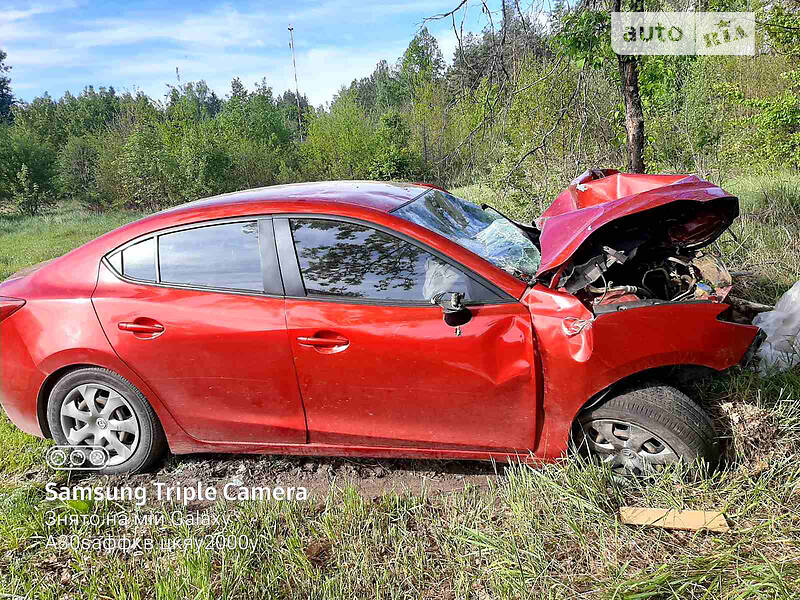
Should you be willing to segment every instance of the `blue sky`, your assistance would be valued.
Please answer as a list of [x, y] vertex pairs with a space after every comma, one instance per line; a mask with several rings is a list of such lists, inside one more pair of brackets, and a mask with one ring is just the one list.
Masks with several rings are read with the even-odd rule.
[[[238, 75], [249, 88], [264, 76], [277, 94], [293, 86], [287, 25], [294, 25], [299, 87], [315, 106], [329, 101], [342, 84], [371, 73], [378, 60], [395, 61], [427, 17], [455, 8], [459, 0], [316, 0], [209, 3], [180, 0], [159, 1], [95, 2], [76, 0], [44, 0], [37, 2], [6, 0], [0, 12], [0, 47], [9, 54], [5, 62], [12, 66], [12, 89], [17, 97], [28, 101], [46, 91], [56, 98], [68, 90], [78, 94], [86, 85], [113, 86], [118, 90], [142, 91], [155, 98], [162, 98], [168, 83], [176, 83], [175, 68], [179, 68], [182, 82], [204, 79], [223, 97], [229, 90], [230, 79]], [[449, 61], [457, 44], [450, 20], [428, 23], [429, 30], [436, 36], [445, 57]], [[479, 3], [472, 0], [458, 18], [465, 18], [464, 31], [478, 30], [483, 22]]]

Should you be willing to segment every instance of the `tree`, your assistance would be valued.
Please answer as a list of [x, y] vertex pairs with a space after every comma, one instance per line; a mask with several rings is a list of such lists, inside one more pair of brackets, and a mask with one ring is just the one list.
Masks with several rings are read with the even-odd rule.
[[400, 107], [404, 100], [404, 90], [400, 75], [399, 68], [394, 68], [389, 65], [386, 60], [380, 60], [373, 71], [368, 77], [353, 80], [345, 92], [352, 95], [368, 114], [381, 114], [387, 110]]
[[11, 66], [5, 65], [4, 61], [8, 55], [0, 48], [0, 122], [10, 122], [13, 117], [11, 109], [14, 103], [14, 99], [10, 85], [11, 79], [5, 74], [11, 71]]
[[[297, 97], [294, 91], [286, 90], [283, 94], [276, 99], [277, 106], [284, 115], [288, 123], [292, 130], [298, 133], [298, 137], [304, 138], [308, 129], [308, 116], [312, 111], [310, 104], [306, 95], [300, 95], [299, 102], [301, 114], [301, 118], [298, 120], [298, 104]], [[298, 123], [302, 122], [303, 131], [298, 132]]]
[[[644, 153], [645, 135], [645, 123], [639, 86], [639, 69], [641, 58], [637, 56], [616, 55], [610, 48], [610, 15], [607, 9], [607, 0], [587, 0], [575, 8], [564, 13], [561, 19], [561, 27], [556, 39], [562, 51], [577, 61], [579, 65], [589, 64], [598, 68], [612, 61], [616, 64], [625, 115], [626, 144], [629, 170], [636, 173], [645, 173]], [[623, 0], [611, 0], [611, 7], [614, 12], [619, 12], [624, 8], [637, 12], [644, 12], [644, 0], [629, 0], [629, 6], [623, 6]]]
[[245, 86], [241, 81], [239, 77], [235, 77], [231, 82], [231, 91], [229, 95], [230, 98], [237, 98], [242, 99], [246, 98], [248, 92]]
[[[617, 60], [621, 83], [621, 91], [625, 108], [625, 122], [629, 168], [633, 173], [645, 173], [644, 155], [645, 133], [645, 123], [639, 87], [639, 57], [617, 55]], [[630, 10], [634, 12], [644, 12], [644, 0], [631, 0]], [[622, 0], [614, 0], [613, 12], [620, 12], [622, 8]]]
[[424, 84], [439, 80], [444, 73], [445, 65], [443, 57], [436, 38], [424, 27], [414, 37], [400, 60], [400, 78], [404, 83], [409, 94], [413, 99], [416, 88]]

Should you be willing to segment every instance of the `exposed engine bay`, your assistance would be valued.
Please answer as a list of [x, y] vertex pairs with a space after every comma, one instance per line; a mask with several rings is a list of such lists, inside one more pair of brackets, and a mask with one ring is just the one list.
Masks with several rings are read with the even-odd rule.
[[[732, 281], [727, 271], [712, 255], [699, 252], [686, 255], [665, 255], [661, 257], [651, 257], [648, 261], [616, 262], [620, 258], [625, 259], [625, 255], [608, 247], [606, 271], [592, 263], [588, 270], [584, 264], [577, 267], [577, 274], [568, 279], [565, 289], [573, 293], [589, 307], [652, 300], [675, 302], [689, 300], [710, 300], [723, 301], [730, 289]], [[595, 275], [597, 279], [588, 284], [585, 282]], [[608, 259], [613, 260], [612, 264], [608, 266]], [[574, 288], [582, 285], [579, 290]]]
[[[729, 226], [710, 205], [705, 212], [691, 202], [676, 203], [623, 218], [597, 231], [555, 275], [551, 285], [575, 295], [593, 312], [603, 312], [645, 304], [699, 300], [724, 301], [732, 285], [732, 278], [724, 266], [709, 251], [699, 249], [721, 234]], [[706, 218], [706, 212], [716, 218]]]

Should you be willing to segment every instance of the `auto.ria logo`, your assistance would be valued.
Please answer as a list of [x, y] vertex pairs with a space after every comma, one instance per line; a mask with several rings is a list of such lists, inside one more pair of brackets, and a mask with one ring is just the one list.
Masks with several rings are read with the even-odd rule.
[[755, 15], [751, 12], [613, 12], [611, 34], [612, 48], [618, 55], [755, 55]]

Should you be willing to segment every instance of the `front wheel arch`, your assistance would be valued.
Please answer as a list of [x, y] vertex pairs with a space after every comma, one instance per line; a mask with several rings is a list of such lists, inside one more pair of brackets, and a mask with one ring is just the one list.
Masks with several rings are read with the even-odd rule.
[[662, 366], [636, 372], [623, 377], [591, 395], [579, 408], [573, 416], [573, 426], [584, 411], [598, 405], [614, 393], [628, 387], [643, 383], [656, 381], [667, 383], [685, 393], [693, 382], [708, 378], [722, 372], [704, 365], [686, 364]]

